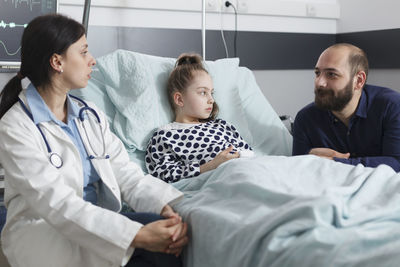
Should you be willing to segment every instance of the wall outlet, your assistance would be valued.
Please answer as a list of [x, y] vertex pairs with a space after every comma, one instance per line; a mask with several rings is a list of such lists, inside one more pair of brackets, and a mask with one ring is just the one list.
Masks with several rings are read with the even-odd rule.
[[205, 0], [206, 2], [206, 11], [217, 11], [217, 3], [219, 3], [219, 0]]
[[[247, 0], [242, 0], [243, 2], [242, 4], [246, 6], [246, 11], [241, 11], [241, 8], [244, 9], [242, 8], [244, 7], [240, 7], [240, 0], [229, 0], [235, 7], [237, 12], [241, 12], [243, 13], [247, 11]], [[234, 8], [231, 6], [226, 7], [225, 3], [227, 2], [224, 0], [221, 1], [222, 5], [222, 11], [225, 12], [230, 13], [234, 13]]]
[[[225, 2], [226, 4], [226, 0], [220, 0], [221, 6], [221, 11], [224, 12], [229, 13], [233, 13], [233, 8], [231, 6], [227, 7], [226, 8]], [[236, 5], [236, 0], [229, 0], [229, 2], [234, 3], [232, 4]]]
[[237, 8], [239, 13], [246, 13], [248, 10], [248, 1], [246, 0], [237, 0]]
[[306, 7], [306, 15], [310, 17], [315, 17], [317, 12], [316, 13], [316, 9], [315, 5], [311, 4], [307, 4]]

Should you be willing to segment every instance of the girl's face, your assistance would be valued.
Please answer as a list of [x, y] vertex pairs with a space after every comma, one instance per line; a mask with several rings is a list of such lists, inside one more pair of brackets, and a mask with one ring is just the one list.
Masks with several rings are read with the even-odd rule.
[[209, 74], [203, 71], [197, 71], [193, 73], [193, 79], [183, 94], [175, 93], [180, 95], [175, 100], [178, 107], [177, 110], [177, 116], [176, 121], [189, 123], [194, 122], [199, 122], [199, 119], [207, 119], [210, 115], [213, 109], [213, 105], [214, 101], [213, 94], [214, 89], [212, 80]]
[[92, 55], [88, 51], [88, 46], [87, 41], [85, 36], [82, 36], [79, 40], [71, 45], [67, 50], [65, 54], [62, 59], [62, 65], [64, 82], [67, 87], [71, 89], [80, 88], [86, 87], [92, 71], [92, 67], [96, 64], [96, 62]]

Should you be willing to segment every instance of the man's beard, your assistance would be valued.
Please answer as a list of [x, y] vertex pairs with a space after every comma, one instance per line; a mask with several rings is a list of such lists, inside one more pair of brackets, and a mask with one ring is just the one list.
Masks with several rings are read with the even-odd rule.
[[342, 90], [338, 91], [336, 95], [334, 90], [330, 88], [320, 89], [322, 88], [315, 88], [314, 92], [315, 94], [315, 105], [319, 108], [325, 110], [335, 111], [339, 111], [343, 110], [345, 106], [349, 103], [353, 96], [352, 79]]

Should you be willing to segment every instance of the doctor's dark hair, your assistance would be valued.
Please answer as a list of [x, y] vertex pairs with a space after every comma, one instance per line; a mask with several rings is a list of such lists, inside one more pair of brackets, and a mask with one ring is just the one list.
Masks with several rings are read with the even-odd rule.
[[0, 112], [0, 120], [12, 105], [18, 101], [18, 96], [22, 89], [21, 80], [27, 76], [35, 87], [51, 85], [51, 75], [57, 72], [51, 67], [50, 62], [51, 57], [55, 54], [61, 55], [66, 52], [68, 48], [85, 34], [85, 29], [83, 25], [70, 18], [57, 14], [51, 14], [37, 17], [30, 22], [23, 33], [21, 43], [21, 64], [20, 71], [6, 84], [1, 93]]
[[[197, 72], [201, 71], [208, 72], [203, 65], [201, 56], [197, 54], [181, 54], [176, 61], [175, 66], [170, 75], [167, 83], [168, 99], [172, 109], [176, 114], [176, 105], [174, 101], [174, 93], [177, 92], [184, 94], [187, 88], [190, 84], [194, 78]], [[200, 119], [200, 122], [204, 122], [214, 120], [217, 116], [219, 109], [217, 104], [214, 100], [213, 109], [211, 113], [209, 118], [205, 119]]]

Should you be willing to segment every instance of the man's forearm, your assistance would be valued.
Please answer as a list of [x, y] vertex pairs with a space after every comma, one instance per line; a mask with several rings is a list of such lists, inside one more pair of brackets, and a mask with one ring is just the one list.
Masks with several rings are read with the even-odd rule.
[[394, 171], [399, 172], [400, 170], [400, 162], [398, 158], [389, 156], [378, 156], [374, 157], [358, 157], [345, 159], [341, 158], [333, 158], [335, 161], [353, 165], [356, 165], [360, 163], [367, 167], [376, 167], [382, 164], [388, 165], [394, 169]]

